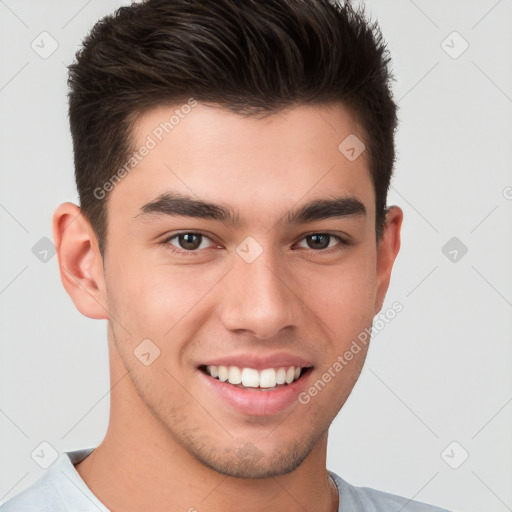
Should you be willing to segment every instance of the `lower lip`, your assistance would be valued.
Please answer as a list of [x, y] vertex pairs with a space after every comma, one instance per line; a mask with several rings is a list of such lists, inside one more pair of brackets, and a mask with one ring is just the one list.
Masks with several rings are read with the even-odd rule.
[[247, 415], [260, 416], [268, 416], [276, 414], [290, 407], [294, 402], [298, 403], [298, 396], [306, 386], [311, 369], [307, 369], [305, 373], [297, 380], [287, 385], [275, 389], [271, 391], [263, 391], [255, 389], [245, 388], [239, 388], [228, 383], [215, 379], [197, 368], [197, 372], [211, 390], [232, 408], [237, 411]]

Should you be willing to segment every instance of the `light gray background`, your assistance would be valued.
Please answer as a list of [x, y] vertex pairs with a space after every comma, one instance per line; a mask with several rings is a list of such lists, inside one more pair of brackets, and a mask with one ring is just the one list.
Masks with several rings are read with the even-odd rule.
[[[405, 309], [374, 338], [362, 376], [331, 429], [328, 467], [352, 483], [377, 488], [458, 511], [512, 511], [512, 388], [511, 384], [512, 280], [511, 276], [512, 190], [512, 31], [512, 0], [448, 1], [374, 0], [365, 2], [369, 13], [380, 23], [392, 55], [401, 124], [397, 138], [398, 160], [388, 204], [399, 204], [405, 212], [402, 243], [384, 309], [399, 300]], [[20, 491], [44, 473], [30, 455], [44, 440], [60, 452], [98, 445], [107, 429], [109, 409], [109, 383], [105, 321], [88, 320], [77, 312], [60, 283], [56, 256], [43, 264], [31, 250], [42, 237], [51, 238], [51, 217], [56, 204], [68, 200], [78, 202], [73, 179], [72, 146], [67, 124], [66, 69], [82, 39], [97, 19], [126, 2], [108, 0], [70, 1], [0, 0], [0, 230], [0, 503]], [[58, 49], [44, 60], [31, 47], [32, 40], [40, 43], [43, 30], [58, 42]], [[441, 250], [455, 236], [469, 251], [453, 263]], [[459, 464], [466, 451], [470, 456], [457, 470], [450, 467]], [[453, 59], [466, 40], [470, 47]]]

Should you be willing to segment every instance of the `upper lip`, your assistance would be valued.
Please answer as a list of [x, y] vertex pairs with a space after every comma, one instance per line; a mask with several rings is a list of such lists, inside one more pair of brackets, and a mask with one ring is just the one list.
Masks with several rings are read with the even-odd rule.
[[287, 353], [281, 352], [267, 355], [245, 354], [236, 354], [216, 357], [203, 362], [198, 366], [236, 366], [240, 368], [253, 368], [260, 371], [264, 369], [271, 368], [289, 367], [291, 366], [304, 368], [314, 366], [311, 361], [299, 356]]

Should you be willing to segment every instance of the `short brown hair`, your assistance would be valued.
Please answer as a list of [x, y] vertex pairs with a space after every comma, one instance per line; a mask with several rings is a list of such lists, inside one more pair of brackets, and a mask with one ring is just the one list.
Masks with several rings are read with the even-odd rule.
[[108, 180], [133, 152], [132, 127], [138, 117], [153, 106], [178, 104], [192, 97], [197, 101], [216, 104], [243, 115], [270, 113], [299, 104], [320, 104], [341, 102], [353, 111], [364, 131], [368, 162], [376, 196], [376, 236], [378, 241], [385, 221], [386, 199], [395, 159], [394, 134], [397, 123], [397, 109], [389, 86], [393, 77], [388, 66], [390, 58], [377, 23], [367, 22], [363, 6], [355, 11], [347, 1], [343, 6], [332, 0], [148, 0], [122, 8], [97, 22], [76, 54], [76, 62], [69, 66], [69, 118], [74, 150], [75, 176], [82, 211], [89, 220], [96, 234], [102, 256], [106, 246], [107, 218], [107, 200], [99, 200], [94, 191]]

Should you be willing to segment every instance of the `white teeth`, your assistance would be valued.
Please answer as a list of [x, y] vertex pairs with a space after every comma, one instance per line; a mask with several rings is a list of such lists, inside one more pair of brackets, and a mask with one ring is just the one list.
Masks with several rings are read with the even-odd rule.
[[[228, 380], [228, 368], [225, 366], [218, 366], [218, 370], [218, 377], [221, 382], [224, 382]], [[213, 366], [210, 366], [206, 368], [213, 368], [217, 368], [217, 367]], [[211, 372], [210, 374], [212, 377], [214, 376]]]
[[231, 384], [254, 388], [272, 388], [278, 385], [289, 384], [300, 377], [302, 368], [293, 366], [287, 367], [269, 368], [259, 371], [253, 368], [232, 366], [222, 366], [208, 365], [205, 370], [209, 375], [223, 382], [227, 381]]
[[270, 369], [266, 369], [261, 371], [260, 374], [260, 387], [264, 388], [268, 388], [275, 387], [276, 385], [276, 373], [275, 369], [271, 368]]
[[286, 380], [286, 369], [282, 367], [280, 368], [279, 368], [276, 374], [276, 383], [280, 385], [280, 384], [284, 384]]
[[241, 375], [241, 381], [244, 387], [258, 387], [260, 382], [260, 378], [259, 373], [256, 369], [248, 368], [243, 368]]
[[228, 379], [229, 383], [234, 384], [239, 384], [242, 382], [241, 375], [241, 369], [235, 366], [230, 366], [229, 368]]

